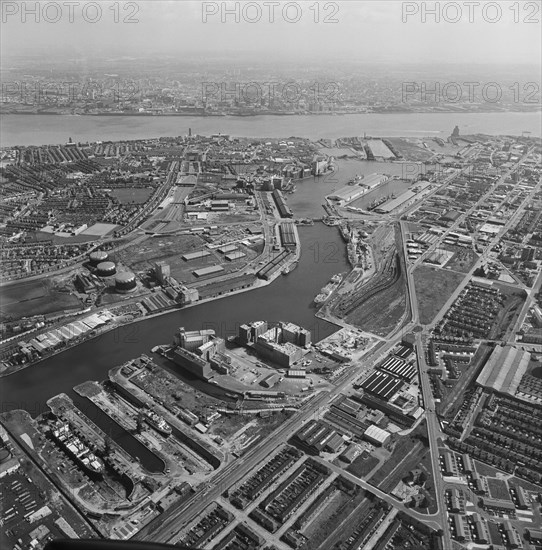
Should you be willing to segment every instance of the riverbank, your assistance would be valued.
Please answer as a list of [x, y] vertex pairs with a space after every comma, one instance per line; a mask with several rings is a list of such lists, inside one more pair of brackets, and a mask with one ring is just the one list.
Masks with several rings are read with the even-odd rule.
[[24, 115], [20, 114], [0, 115], [0, 142], [3, 147], [55, 144], [65, 144], [71, 136], [74, 142], [116, 141], [187, 135], [190, 127], [193, 134], [207, 135], [220, 133], [235, 136], [254, 138], [282, 138], [297, 136], [314, 140], [366, 135], [378, 137], [440, 137], [445, 140], [451, 133], [455, 125], [459, 126], [461, 134], [518, 135], [528, 131], [532, 137], [540, 137], [542, 133], [540, 111], [533, 112], [455, 113], [423, 113], [351, 114], [336, 116], [327, 114], [290, 116], [264, 115], [249, 117], [220, 116], [214, 117], [183, 116], [181, 125], [177, 116], [104, 116]]
[[[282, 276], [282, 270], [279, 270], [271, 276], [269, 280], [256, 279], [253, 285], [249, 287], [236, 290], [217, 296], [206, 298], [184, 306], [178, 304], [158, 312], [149, 314], [124, 322], [117, 322], [111, 325], [107, 325], [96, 333], [76, 342], [67, 345], [37, 360], [12, 367], [8, 367], [5, 372], [0, 373], [0, 379], [13, 375], [21, 371], [55, 357], [67, 351], [72, 350], [83, 344], [84, 344], [109, 332], [155, 318], [170, 314], [176, 310], [184, 310], [215, 301], [265, 287], [271, 284], [278, 278]], [[299, 261], [301, 253], [301, 243], [296, 226], [294, 224], [294, 232], [296, 240], [296, 251], [293, 257], [284, 267], [289, 269], [293, 264]], [[91, 313], [95, 313], [107, 308], [102, 307]]]

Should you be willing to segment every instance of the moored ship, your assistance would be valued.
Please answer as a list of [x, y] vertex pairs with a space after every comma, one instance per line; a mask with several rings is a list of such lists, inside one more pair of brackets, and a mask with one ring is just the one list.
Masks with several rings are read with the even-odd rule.
[[172, 432], [172, 428], [161, 416], [154, 412], [149, 410], [144, 410], [143, 413], [144, 418], [150, 426], [163, 435], [170, 435]]
[[89, 447], [82, 442], [80, 438], [73, 434], [71, 427], [68, 422], [60, 422], [51, 428], [51, 433], [53, 437], [67, 453], [73, 458], [85, 469], [91, 474], [102, 475], [105, 469], [103, 461], [93, 453]]

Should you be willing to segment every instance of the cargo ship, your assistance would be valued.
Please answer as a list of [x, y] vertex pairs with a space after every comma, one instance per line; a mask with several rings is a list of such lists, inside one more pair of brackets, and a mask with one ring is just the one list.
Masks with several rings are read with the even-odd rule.
[[321, 293], [314, 298], [314, 303], [317, 305], [319, 305], [323, 303], [327, 300], [328, 296], [328, 295]]
[[89, 447], [82, 442], [80, 438], [73, 434], [72, 430], [68, 422], [60, 422], [51, 429], [52, 436], [69, 455], [88, 472], [91, 474], [102, 476], [105, 470], [105, 466], [102, 460], [93, 453]]
[[143, 413], [144, 418], [150, 426], [163, 435], [167, 436], [172, 433], [172, 429], [170, 425], [159, 415], [152, 411], [148, 410], [144, 410]]

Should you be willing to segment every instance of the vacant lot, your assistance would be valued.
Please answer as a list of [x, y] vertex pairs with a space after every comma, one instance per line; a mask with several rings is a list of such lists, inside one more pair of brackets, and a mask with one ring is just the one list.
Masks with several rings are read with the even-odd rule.
[[419, 313], [419, 319], [420, 323], [425, 325], [430, 324], [437, 314], [445, 304], [464, 278], [462, 274], [437, 268], [425, 266], [417, 267], [414, 273], [414, 280]]
[[376, 457], [363, 453], [355, 459], [347, 468], [347, 471], [360, 478], [362, 478], [368, 474], [378, 463], [380, 461]]
[[420, 463], [428, 451], [427, 430], [423, 421], [410, 435], [402, 437], [398, 436], [391, 456], [386, 461], [370, 478], [370, 483], [378, 487], [384, 491], [389, 491], [404, 477], [412, 470], [420, 467]]
[[478, 256], [471, 248], [447, 245], [443, 247], [447, 250], [454, 252], [454, 255], [449, 262], [446, 263], [445, 268], [457, 271], [463, 273], [469, 272], [476, 262], [478, 258]]
[[2, 305], [0, 313], [0, 318], [6, 320], [14, 320], [35, 315], [40, 315], [68, 309], [77, 309], [82, 307], [81, 302], [74, 296], [68, 293], [55, 291], [47, 281], [31, 281], [9, 286], [2, 291]]

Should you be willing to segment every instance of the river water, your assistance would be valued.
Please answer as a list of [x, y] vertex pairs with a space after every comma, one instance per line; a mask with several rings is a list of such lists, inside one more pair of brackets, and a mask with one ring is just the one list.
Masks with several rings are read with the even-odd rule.
[[[120, 328], [1, 380], [1, 411], [23, 408], [35, 416], [46, 410], [46, 400], [62, 391], [73, 397], [72, 387], [87, 380], [104, 380], [110, 368], [150, 351], [154, 345], [170, 342], [176, 329], [181, 325], [191, 330], [213, 327], [220, 336], [226, 337], [235, 334], [239, 324], [260, 319], [271, 321], [291, 321], [311, 330], [314, 342], [324, 338], [336, 330], [335, 326], [315, 318], [312, 300], [333, 274], [349, 270], [344, 244], [337, 228], [317, 224], [299, 228], [302, 247], [302, 255], [297, 269], [264, 288], [210, 302]], [[451, 114], [312, 116], [282, 117], [278, 116], [241, 118], [229, 117], [107, 117], [36, 115], [12, 115], [0, 117], [1, 145], [63, 143], [71, 136], [75, 141], [129, 139], [187, 134], [189, 126], [194, 133], [210, 134], [219, 132], [242, 136], [280, 137], [297, 136], [312, 138], [350, 136], [367, 134], [385, 136], [448, 136], [455, 125], [459, 125], [463, 133], [519, 134], [527, 130], [538, 136], [542, 134], [539, 114], [513, 113]], [[400, 164], [341, 160], [336, 173], [297, 183], [297, 192], [287, 197], [296, 217], [321, 217], [325, 194], [343, 185], [356, 174], [385, 173], [400, 175]]]
[[271, 321], [291, 321], [311, 330], [313, 340], [317, 341], [334, 332], [338, 327], [316, 318], [312, 300], [334, 273], [349, 271], [344, 243], [337, 228], [318, 223], [313, 226], [298, 227], [302, 244], [302, 253], [298, 267], [288, 275], [282, 276], [270, 285], [248, 292], [224, 298], [183, 310], [176, 310], [168, 314], [123, 327], [80, 345], [12, 375], [2, 379], [2, 411], [23, 407], [33, 415], [44, 412], [46, 400], [62, 391], [73, 397], [72, 387], [86, 380], [104, 380], [111, 368], [145, 353], [150, 354], [150, 349], [158, 344], [170, 343], [177, 328], [183, 326], [191, 330], [213, 328], [221, 337], [236, 335], [239, 324], [261, 319]]
[[294, 136], [314, 139], [369, 135], [374, 136], [429, 136], [447, 138], [457, 124], [463, 134], [477, 133], [519, 135], [526, 131], [537, 137], [542, 136], [542, 121], [540, 113], [448, 113], [324, 115], [231, 117], [151, 116], [0, 115], [0, 146], [55, 144], [67, 143], [69, 136], [75, 141], [87, 141], [133, 139], [186, 135], [190, 127], [193, 133], [207, 135], [217, 133], [251, 137], [287, 137]]

